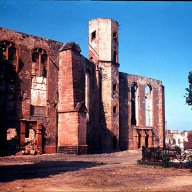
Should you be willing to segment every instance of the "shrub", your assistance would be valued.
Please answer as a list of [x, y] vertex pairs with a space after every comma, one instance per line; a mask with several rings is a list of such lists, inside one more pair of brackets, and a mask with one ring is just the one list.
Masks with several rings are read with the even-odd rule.
[[165, 153], [162, 153], [162, 166], [165, 167], [169, 167], [170, 163], [170, 159], [169, 154]]

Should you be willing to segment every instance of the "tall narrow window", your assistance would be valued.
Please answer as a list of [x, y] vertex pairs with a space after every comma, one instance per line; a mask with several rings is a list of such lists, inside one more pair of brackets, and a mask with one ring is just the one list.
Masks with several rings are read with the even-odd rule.
[[117, 113], [117, 106], [113, 106], [113, 115], [116, 115]]
[[151, 86], [147, 85], [145, 88], [145, 114], [146, 126], [152, 126], [152, 90]]
[[5, 41], [0, 42], [0, 47], [1, 51], [3, 54], [5, 58], [6, 59], [7, 59], [9, 65], [10, 63], [11, 67], [15, 69], [16, 72], [17, 70], [18, 62], [17, 57], [18, 59], [17, 54], [17, 50], [14, 43], [5, 40]]
[[85, 105], [87, 109], [87, 110], [89, 114], [90, 108], [90, 74], [91, 73], [87, 72], [85, 74]]
[[[9, 114], [9, 116], [7, 117], [13, 118], [16, 112], [16, 103], [15, 101], [17, 93], [16, 92], [16, 85], [18, 62], [17, 55], [18, 53], [15, 44], [9, 41], [7, 41], [5, 40], [0, 42], [0, 53], [3, 58], [1, 58], [0, 69], [1, 77], [0, 86], [1, 90], [0, 103], [3, 103], [4, 106], [6, 106], [6, 110]], [[1, 104], [0, 107], [1, 109]]]
[[113, 58], [115, 63], [117, 63], [117, 52], [115, 50], [114, 53]]
[[117, 41], [117, 32], [113, 32], [113, 38], [116, 43]]
[[35, 48], [32, 53], [32, 64], [31, 68], [32, 77], [31, 96], [31, 115], [42, 116], [44, 116], [46, 112], [46, 108], [47, 92], [47, 72], [48, 58], [46, 50], [41, 48]]
[[113, 85], [113, 95], [117, 93], [117, 84], [115, 82]]
[[93, 31], [91, 34], [91, 40], [94, 40], [96, 37], [96, 31]]
[[46, 50], [45, 50], [41, 48], [37, 48], [33, 50], [32, 57], [32, 75], [40, 76], [45, 77], [47, 76], [47, 62], [48, 58], [47, 55]]
[[136, 83], [134, 81], [131, 86], [131, 124], [134, 125], [138, 125], [138, 118], [137, 120], [138, 116], [138, 103], [137, 96], [138, 92], [137, 90], [138, 88]]
[[37, 52], [33, 52], [32, 55], [32, 75], [38, 75], [38, 71], [39, 61], [39, 54]]

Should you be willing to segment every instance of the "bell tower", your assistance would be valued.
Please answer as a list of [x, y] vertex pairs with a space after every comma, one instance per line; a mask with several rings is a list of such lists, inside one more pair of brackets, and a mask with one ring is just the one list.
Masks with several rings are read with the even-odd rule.
[[111, 19], [107, 19], [100, 18], [89, 21], [89, 59], [95, 64], [97, 68], [100, 72], [100, 91], [101, 95], [100, 108], [100, 125], [102, 130], [101, 143], [103, 151], [108, 151], [117, 150], [119, 147], [119, 74], [118, 51], [118, 23]]

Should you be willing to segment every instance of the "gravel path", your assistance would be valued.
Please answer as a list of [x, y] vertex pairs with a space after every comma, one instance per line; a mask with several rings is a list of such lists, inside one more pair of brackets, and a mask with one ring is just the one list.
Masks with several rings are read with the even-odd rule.
[[36, 156], [20, 156], [0, 157], [0, 191], [4, 192], [9, 191], [67, 191], [147, 191], [192, 191], [192, 171], [187, 169], [159, 168], [143, 166], [137, 166], [136, 161], [141, 158], [141, 151], [123, 151], [125, 152], [120, 152], [104, 154], [84, 155], [79, 156], [75, 155], [55, 154]]

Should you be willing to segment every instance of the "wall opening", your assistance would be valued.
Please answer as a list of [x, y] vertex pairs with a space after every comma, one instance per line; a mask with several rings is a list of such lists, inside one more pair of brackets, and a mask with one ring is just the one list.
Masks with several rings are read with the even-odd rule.
[[96, 37], [96, 31], [93, 31], [91, 34], [91, 40], [94, 40]]
[[149, 136], [150, 135], [146, 134], [145, 141], [145, 147], [149, 148], [148, 147], [148, 142]]
[[5, 41], [7, 40], [0, 42], [0, 47], [1, 51], [6, 59], [8, 60], [8, 64], [9, 64], [16, 70], [14, 71], [18, 71], [18, 58], [17, 54], [18, 56], [17, 50], [15, 44], [9, 41]]
[[32, 53], [32, 67], [31, 71], [32, 77], [31, 96], [31, 115], [40, 116], [44, 116], [46, 115], [46, 111], [47, 91], [47, 74], [48, 60], [48, 56], [46, 50], [41, 48], [35, 48]]
[[113, 32], [113, 38], [116, 43], [117, 41], [117, 32]]
[[116, 64], [117, 62], [117, 52], [115, 50], [113, 56], [113, 60]]
[[138, 133], [138, 149], [141, 148], [141, 135], [142, 134]]
[[47, 51], [41, 48], [37, 48], [33, 50], [32, 57], [32, 75], [39, 76], [41, 76], [46, 77], [47, 75], [47, 69], [48, 57], [46, 52]]
[[117, 92], [117, 84], [115, 82], [113, 85], [113, 94], [116, 94]]
[[152, 126], [152, 89], [150, 85], [147, 85], [145, 88], [145, 118], [146, 126]]
[[[1, 68], [2, 72], [4, 73], [2, 77], [1, 76], [0, 87], [1, 96], [0, 103], [2, 98], [3, 105], [6, 106], [6, 112], [10, 113], [9, 114], [9, 117], [14, 117], [16, 110], [16, 96], [17, 98], [16, 90], [17, 68], [18, 64], [17, 55], [17, 50], [14, 43], [10, 42], [5, 40], [5, 41], [0, 42], [0, 50], [2, 55], [3, 53], [3, 60]], [[5, 62], [5, 66], [3, 66], [3, 62]]]
[[138, 97], [137, 99], [138, 95], [138, 87], [136, 83], [134, 81], [131, 86], [131, 125], [138, 125]]
[[[89, 117], [90, 107], [90, 82], [91, 84], [90, 79], [90, 74], [91, 73], [87, 72], [85, 74], [85, 104], [87, 111], [87, 117]], [[86, 119], [89, 121], [89, 118]]]
[[114, 115], [117, 114], [117, 106], [114, 106], [113, 109], [113, 113]]
[[93, 61], [93, 57], [91, 55], [89, 58], [90, 61]]

